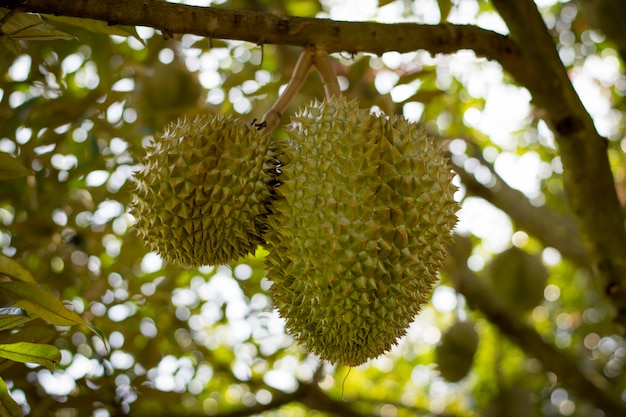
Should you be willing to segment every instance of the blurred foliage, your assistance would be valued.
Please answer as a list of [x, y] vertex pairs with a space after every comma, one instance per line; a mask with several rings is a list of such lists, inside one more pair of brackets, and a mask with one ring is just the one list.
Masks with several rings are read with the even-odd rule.
[[[468, 416], [602, 416], [602, 412], [572, 392], [555, 373], [545, 371], [538, 360], [501, 335], [497, 327], [467, 305], [444, 270], [432, 304], [426, 305], [407, 335], [392, 352], [352, 370], [320, 363], [290, 339], [272, 308], [263, 271], [264, 250], [230, 265], [187, 270], [164, 264], [135, 236], [127, 209], [132, 173], [148, 137], [176, 118], [201, 112], [223, 112], [258, 121], [288, 80], [300, 50], [289, 46], [257, 45], [182, 35], [167, 39], [150, 28], [115, 27], [55, 17], [18, 15], [11, 33], [5, 30], [0, 46], [0, 152], [13, 156], [30, 174], [0, 182], [0, 251], [32, 274], [40, 288], [102, 331], [107, 345], [86, 327], [55, 326], [31, 319], [0, 330], [0, 345], [37, 336], [59, 350], [62, 356], [54, 371], [30, 363], [4, 362], [0, 371], [8, 391], [27, 416], [55, 416], [276, 415], [412, 416], [417, 415]], [[551, 133], [536, 113], [525, 114], [524, 125], [505, 138], [492, 135], [479, 119], [488, 109], [493, 90], [523, 98], [524, 93], [496, 63], [477, 58], [469, 51], [435, 58], [423, 50], [408, 54], [333, 56], [344, 93], [372, 110], [405, 115], [421, 122], [428, 131], [450, 142], [453, 160], [488, 185], [493, 179], [462, 143], [472, 141], [483, 152], [483, 163], [502, 164], [530, 160], [537, 165], [536, 191], [526, 192], [533, 204], [568, 213], [562, 189], [560, 160]], [[624, 398], [626, 341], [615, 333], [609, 308], [588, 270], [576, 266], [513, 225], [505, 246], [497, 247], [488, 241], [490, 230], [479, 230], [460, 213], [469, 245], [452, 257], [488, 281], [486, 263], [511, 245], [541, 258], [549, 273], [544, 290], [533, 288], [532, 303], [515, 310], [520, 322], [532, 327], [548, 342], [580, 359], [579, 367], [604, 375], [615, 398]], [[549, 2], [541, 10], [572, 78], [594, 89], [605, 107], [590, 110], [606, 138], [620, 198], [626, 200], [624, 117], [626, 84], [617, 33], [601, 33], [606, 21], [589, 20], [588, 2]], [[432, 23], [432, 15], [451, 22], [462, 15], [500, 27], [491, 5], [484, 0], [425, 1], [380, 1], [371, 18], [393, 8], [402, 19]], [[448, 383], [437, 369], [435, 350], [444, 332], [457, 321], [474, 323], [478, 341], [470, 371]], [[229, 0], [218, 6], [310, 17], [329, 15], [334, 2], [310, 0], [251, 1]], [[312, 73], [287, 113], [324, 94], [318, 76]], [[467, 208], [472, 199], [461, 185], [459, 197]], [[614, 75], [606, 75], [597, 68], [614, 66]], [[12, 170], [1, 158], [0, 174]], [[0, 9], [3, 21], [10, 21], [7, 9]], [[0, 401], [6, 402], [5, 391], [0, 384]], [[5, 296], [2, 307], [13, 305]]]

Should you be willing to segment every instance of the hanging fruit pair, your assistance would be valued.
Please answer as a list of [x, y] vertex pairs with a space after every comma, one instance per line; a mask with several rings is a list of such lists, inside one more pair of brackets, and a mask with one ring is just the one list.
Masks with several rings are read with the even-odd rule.
[[[168, 255], [181, 247], [181, 238], [190, 234], [183, 226], [173, 228], [166, 222], [176, 216], [176, 206], [188, 204], [197, 228], [189, 226], [195, 237], [190, 239], [185, 251], [202, 253], [194, 261], [211, 263], [237, 258], [261, 242], [270, 250], [267, 260], [272, 299], [289, 332], [310, 351], [331, 362], [356, 366], [389, 350], [404, 333], [430, 295], [456, 220], [457, 204], [452, 197], [456, 189], [451, 183], [452, 175], [442, 150], [416, 125], [396, 116], [374, 115], [342, 97], [327, 54], [322, 51], [305, 51], [298, 62], [294, 77], [261, 124], [270, 126], [259, 137], [268, 139], [260, 149], [238, 151], [250, 158], [250, 166], [242, 160], [229, 171], [232, 158], [215, 166], [213, 176], [187, 177], [207, 168], [190, 169], [189, 158], [180, 155], [180, 139], [165, 151], [151, 150], [152, 155], [166, 154], [172, 157], [148, 157], [139, 176], [134, 206], [140, 231], [163, 256], [176, 262], [184, 255]], [[275, 143], [268, 133], [278, 122], [289, 101], [301, 86], [313, 63], [323, 77], [327, 98], [301, 109], [286, 129], [289, 140]], [[209, 143], [219, 141], [224, 133], [206, 134], [188, 149], [199, 149], [193, 155], [212, 157], [237, 153], [228, 148], [215, 152]], [[173, 178], [189, 186], [183, 195], [170, 183]], [[223, 190], [221, 198], [210, 199], [215, 189]], [[198, 243], [208, 236], [215, 236], [210, 245]], [[181, 161], [182, 168], [172, 169], [172, 161]], [[190, 197], [186, 191], [195, 187], [201, 188]], [[180, 225], [187, 222], [187, 214], [181, 214]], [[223, 127], [211, 126], [212, 131], [223, 132]], [[247, 193], [242, 192], [247, 184], [254, 184]], [[158, 215], [165, 207], [171, 214]], [[206, 208], [194, 211], [200, 202]], [[280, 163], [280, 179], [275, 178]], [[235, 210], [238, 201], [244, 208]], [[234, 176], [218, 174], [231, 171]], [[179, 132], [167, 136], [182, 137]], [[249, 217], [254, 221], [240, 222]]]

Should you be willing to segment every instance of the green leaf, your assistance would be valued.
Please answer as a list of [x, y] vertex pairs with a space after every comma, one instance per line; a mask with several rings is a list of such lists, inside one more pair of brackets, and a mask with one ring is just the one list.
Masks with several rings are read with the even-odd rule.
[[[3, 274], [11, 278], [11, 279], [29, 283], [36, 284], [36, 282], [33, 277], [31, 273], [19, 264], [10, 258], [4, 255], [0, 255], [0, 274]], [[0, 160], [0, 164], [2, 163]]]
[[438, 90], [418, 90], [415, 94], [404, 100], [404, 102], [417, 101], [423, 103], [427, 103], [440, 96], [446, 94], [442, 91]]
[[0, 417], [23, 417], [22, 411], [20, 407], [17, 403], [11, 396], [8, 391], [6, 384], [2, 378], [0, 378]]
[[98, 20], [72, 17], [64, 16], [44, 15], [45, 19], [78, 27], [95, 33], [127, 37], [131, 36], [136, 38], [138, 40], [145, 46], [146, 46], [145, 42], [139, 36], [134, 26], [109, 25], [108, 23]]
[[452, 1], [450, 0], [437, 0], [438, 5], [440, 10], [440, 21], [442, 22], [446, 22], [450, 13], [452, 6]]
[[15, 13], [6, 20], [0, 28], [4, 36], [12, 40], [48, 40], [57, 39], [72, 40], [76, 39], [74, 36], [58, 30], [53, 26], [43, 21], [39, 15], [26, 13]]
[[30, 170], [23, 166], [17, 159], [5, 152], [0, 152], [0, 181], [21, 178], [27, 176], [31, 174]]
[[31, 284], [17, 281], [0, 283], [0, 292], [15, 300], [15, 303], [30, 313], [56, 325], [63, 326], [83, 325], [87, 327], [99, 336], [104, 342], [105, 340], [101, 331], [88, 323], [76, 313], [66, 308], [60, 300], [51, 294]]
[[[49, 344], [54, 338], [58, 336], [58, 331], [51, 326], [47, 325], [32, 324], [20, 328], [19, 331], [8, 334], [4, 334], [1, 341], [5, 344], [12, 344], [24, 342], [35, 344]], [[7, 369], [14, 365], [17, 362], [7, 359], [0, 358], [0, 375]]]
[[19, 343], [7, 344], [0, 344], [0, 357], [23, 363], [33, 363], [41, 365], [53, 372], [55, 364], [59, 362], [61, 358], [61, 354], [58, 348], [51, 345], [23, 342], [17, 342]]
[[33, 319], [28, 316], [12, 316], [8, 317], [0, 318], [0, 331], [7, 330], [18, 326]]
[[1, 342], [7, 344], [21, 342], [25, 342], [45, 344], [49, 343], [58, 336], [58, 332], [54, 327], [42, 322], [32, 323], [19, 329], [19, 331], [3, 335]]

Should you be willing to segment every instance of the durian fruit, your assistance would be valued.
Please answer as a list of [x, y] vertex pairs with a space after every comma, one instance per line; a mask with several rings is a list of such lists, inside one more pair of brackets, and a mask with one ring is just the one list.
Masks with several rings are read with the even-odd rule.
[[457, 382], [463, 379], [469, 372], [473, 364], [474, 356], [478, 346], [478, 335], [473, 323], [466, 321], [458, 321], [448, 328], [443, 334], [439, 344], [435, 347], [435, 361], [442, 377], [450, 382]]
[[207, 114], [192, 119], [180, 119], [166, 128], [163, 133], [157, 134], [146, 149], [147, 153], [140, 161], [140, 169], [135, 174], [136, 185], [130, 211], [136, 219], [136, 229], [150, 248], [160, 254], [166, 261], [187, 267], [194, 267], [227, 263], [254, 251], [264, 240], [266, 218], [270, 213], [277, 183], [278, 149], [271, 136], [230, 116]]
[[539, 257], [532, 255], [517, 247], [511, 247], [493, 258], [489, 264], [486, 271], [491, 286], [494, 290], [507, 304], [515, 312], [521, 314], [536, 307], [544, 298], [544, 290], [549, 273]]
[[428, 298], [437, 279], [437, 271], [446, 255], [445, 248], [452, 240], [450, 231], [455, 224], [457, 204], [452, 197], [457, 188], [451, 184], [452, 174], [442, 150], [414, 124], [395, 116], [387, 117], [374, 115], [358, 107], [358, 103], [340, 96], [307, 106], [295, 116], [287, 130], [289, 141], [284, 150], [287, 163], [281, 173], [280, 199], [274, 205], [275, 212], [268, 220], [268, 277], [273, 283], [270, 290], [276, 309], [285, 320], [288, 331], [310, 351], [331, 362], [356, 366], [389, 350], [405, 332]]

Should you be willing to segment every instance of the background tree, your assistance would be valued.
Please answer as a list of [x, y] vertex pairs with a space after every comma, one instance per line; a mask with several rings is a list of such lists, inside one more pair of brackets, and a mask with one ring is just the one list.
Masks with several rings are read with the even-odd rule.
[[[0, 332], [0, 343], [39, 342], [55, 345], [62, 354], [55, 371], [5, 360], [0, 366], [0, 375], [24, 413], [35, 416], [170, 416], [278, 414], [305, 415], [314, 409], [326, 415], [358, 416], [449, 415], [530, 415], [625, 416], [626, 232], [624, 228], [625, 158], [624, 122], [626, 11], [619, 0], [541, 1], [468, 0], [355, 2], [347, 15], [338, 1], [224, 1], [212, 8], [143, 0], [106, 1], [0, 0], [0, 150], [29, 170], [30, 175], [4, 181], [0, 187], [1, 252], [29, 271], [43, 290], [53, 294], [102, 331], [110, 348], [86, 327], [52, 326], [35, 319]], [[402, 114], [417, 121], [448, 147], [461, 189], [459, 234], [431, 303], [424, 310], [394, 351], [353, 370], [321, 364], [292, 342], [271, 306], [262, 264], [263, 251], [231, 265], [189, 270], [163, 264], [132, 232], [133, 220], [127, 213], [131, 175], [148, 137], [179, 116], [208, 112], [236, 113], [249, 120], [260, 119], [289, 78], [300, 49], [311, 44], [331, 52], [345, 94], [371, 110]], [[311, 74], [288, 113], [324, 94], [319, 79]], [[471, 323], [460, 337], [447, 330], [459, 321]], [[12, 162], [3, 159], [2, 178], [8, 178]], [[470, 373], [445, 371], [447, 363]], [[328, 17], [357, 18], [362, 22], [337, 21]]]

